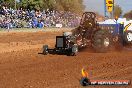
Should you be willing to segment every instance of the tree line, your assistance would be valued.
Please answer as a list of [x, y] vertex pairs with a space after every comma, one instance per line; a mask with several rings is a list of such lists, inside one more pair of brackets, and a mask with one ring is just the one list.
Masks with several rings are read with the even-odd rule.
[[[83, 0], [0, 0], [0, 5], [4, 5], [9, 6], [12, 8], [15, 8], [15, 2], [16, 4], [16, 8], [20, 8], [23, 7], [21, 8], [32, 10], [32, 9], [39, 10], [47, 10], [47, 9], [51, 10], [66, 11], [70, 11], [76, 13], [82, 13], [84, 10], [85, 6], [83, 4]], [[121, 16], [123, 12], [122, 8], [118, 5], [115, 5], [114, 8], [114, 17], [119, 17]], [[132, 19], [132, 9], [131, 11], [124, 14], [123, 17], [127, 18], [128, 19]]]
[[124, 14], [124, 17], [128, 19], [132, 19], [132, 10]]
[[[122, 8], [118, 5], [115, 5], [114, 10], [114, 17], [120, 17], [121, 16], [123, 12]], [[124, 17], [128, 19], [132, 19], [132, 9], [131, 11], [124, 13], [123, 16]]]
[[47, 9], [52, 10], [71, 11], [77, 13], [83, 12], [84, 9], [83, 0], [18, 0], [20, 1], [16, 0], [18, 2], [15, 2], [15, 0], [0, 0], [0, 3], [1, 5], [4, 4], [13, 8], [15, 8], [15, 3], [17, 3], [16, 6], [18, 8], [23, 7], [21, 8], [28, 9], [33, 10], [31, 9], [40, 10], [45, 10]]

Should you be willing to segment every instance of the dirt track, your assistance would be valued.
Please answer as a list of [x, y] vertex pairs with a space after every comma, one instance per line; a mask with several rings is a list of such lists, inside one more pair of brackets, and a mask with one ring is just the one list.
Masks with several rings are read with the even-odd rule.
[[[43, 44], [49, 44], [52, 48], [55, 42], [55, 36], [57, 35], [61, 35], [61, 33], [57, 32], [52, 33], [48, 32], [36, 32], [32, 33], [22, 32], [17, 33], [13, 32], [15, 33], [0, 33], [0, 88], [82, 88], [79, 83], [79, 81], [81, 77], [81, 69], [84, 67], [88, 69], [89, 73], [93, 73], [90, 76], [91, 79], [98, 79], [100, 80], [105, 79], [109, 80], [113, 79], [118, 80], [123, 80], [125, 79], [132, 80], [132, 51], [122, 50], [124, 51], [118, 52], [114, 51], [107, 53], [95, 53], [89, 49], [79, 52], [78, 56], [72, 57], [71, 57], [64, 55], [49, 55], [45, 56], [38, 53], [41, 53], [41, 48]], [[128, 88], [132, 88], [132, 84], [128, 86], [96, 86], [96, 88]], [[95, 88], [91, 86], [90, 88]]]

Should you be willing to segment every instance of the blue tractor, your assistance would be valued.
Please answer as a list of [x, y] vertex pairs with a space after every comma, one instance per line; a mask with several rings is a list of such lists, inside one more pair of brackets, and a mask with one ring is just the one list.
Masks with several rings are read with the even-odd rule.
[[99, 24], [100, 28], [102, 29], [106, 29], [110, 31], [111, 35], [111, 39], [114, 45], [115, 43], [119, 46], [122, 45], [122, 47], [127, 45], [131, 45], [132, 43], [132, 31], [130, 30], [126, 30], [128, 29], [128, 25], [129, 27], [131, 23], [125, 26], [124, 27], [124, 23], [118, 23], [114, 24]]

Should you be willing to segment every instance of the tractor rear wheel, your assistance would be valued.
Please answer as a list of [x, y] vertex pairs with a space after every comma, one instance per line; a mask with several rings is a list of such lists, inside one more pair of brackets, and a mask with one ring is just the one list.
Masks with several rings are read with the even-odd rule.
[[106, 30], [99, 30], [95, 32], [93, 39], [93, 44], [92, 44], [94, 49], [95, 49], [96, 52], [102, 53], [107, 52], [110, 46], [111, 40], [110, 39], [110, 35], [108, 31]]
[[78, 47], [75, 43], [72, 47], [67, 50], [67, 56], [76, 56], [78, 52]]
[[74, 56], [76, 56], [78, 52], [78, 46], [76, 44], [72, 46], [72, 51], [71, 55]]

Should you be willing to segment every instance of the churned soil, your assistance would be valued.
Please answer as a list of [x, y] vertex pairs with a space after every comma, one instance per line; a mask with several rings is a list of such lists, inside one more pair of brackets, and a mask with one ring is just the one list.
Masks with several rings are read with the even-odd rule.
[[[81, 74], [81, 70], [82, 68], [86, 68], [86, 69], [89, 74], [89, 78], [92, 80], [132, 80], [132, 53], [131, 49], [124, 48], [122, 51], [113, 51], [106, 53], [95, 53], [92, 49], [88, 48], [80, 51], [77, 56], [55, 55], [50, 54], [45, 56], [41, 54], [43, 45], [48, 43], [49, 47], [53, 48], [55, 44], [55, 36], [60, 34], [61, 36], [62, 32], [44, 32], [40, 31], [42, 32], [18, 32], [0, 33], [0, 88], [83, 88], [80, 84]], [[90, 88], [132, 88], [132, 84], [127, 86], [90, 86]]]

